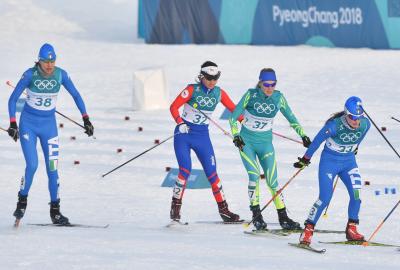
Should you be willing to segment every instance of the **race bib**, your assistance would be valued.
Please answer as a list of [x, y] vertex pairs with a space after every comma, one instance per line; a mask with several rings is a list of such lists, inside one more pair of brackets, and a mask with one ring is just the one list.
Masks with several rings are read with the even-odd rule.
[[28, 90], [27, 93], [27, 104], [31, 107], [38, 110], [47, 111], [54, 109], [56, 106], [57, 99], [58, 93], [38, 93]]
[[357, 147], [358, 144], [345, 145], [341, 145], [335, 142], [332, 138], [328, 138], [326, 141], [325, 145], [330, 149], [336, 152], [341, 153], [347, 153], [354, 152]]
[[[185, 103], [184, 106], [182, 116], [183, 119], [191, 123], [201, 125], [208, 125], [209, 123], [209, 121], [207, 117], [206, 117], [198, 110], [189, 105], [190, 104]], [[211, 117], [212, 113], [212, 111], [205, 111], [204, 109], [203, 113], [209, 117]]]
[[273, 122], [273, 118], [259, 117], [250, 114], [246, 109], [244, 115], [244, 120], [242, 125], [246, 127], [248, 129], [252, 131], [259, 132], [264, 132], [272, 129]]

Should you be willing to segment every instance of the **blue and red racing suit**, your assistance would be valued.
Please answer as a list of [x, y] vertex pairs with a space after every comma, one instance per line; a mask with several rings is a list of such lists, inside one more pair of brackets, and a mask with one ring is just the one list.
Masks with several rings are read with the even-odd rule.
[[[210, 116], [220, 101], [231, 112], [235, 109], [235, 105], [225, 91], [216, 85], [213, 89], [208, 89], [201, 83], [199, 84], [191, 84], [187, 86], [173, 102], [170, 107], [171, 114], [178, 125], [185, 123], [189, 128], [189, 133], [179, 133], [178, 126], [175, 129], [174, 148], [179, 167], [179, 173], [173, 191], [173, 197], [179, 199], [183, 197], [184, 191], [186, 186], [186, 182], [191, 172], [192, 166], [190, 151], [193, 150], [197, 156], [211, 185], [214, 197], [217, 202], [223, 202], [225, 198], [221, 183], [216, 170], [216, 161], [212, 144], [209, 135], [209, 120], [205, 115]], [[178, 109], [183, 105], [183, 111], [181, 116]], [[199, 112], [200, 109], [203, 113]]]

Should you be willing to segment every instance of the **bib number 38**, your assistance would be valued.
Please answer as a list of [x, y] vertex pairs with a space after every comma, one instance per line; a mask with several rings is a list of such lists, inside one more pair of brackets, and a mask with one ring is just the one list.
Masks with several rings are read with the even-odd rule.
[[53, 99], [49, 98], [36, 97], [35, 101], [36, 99], [35, 105], [38, 106], [50, 107], [52, 102], [52, 100]]

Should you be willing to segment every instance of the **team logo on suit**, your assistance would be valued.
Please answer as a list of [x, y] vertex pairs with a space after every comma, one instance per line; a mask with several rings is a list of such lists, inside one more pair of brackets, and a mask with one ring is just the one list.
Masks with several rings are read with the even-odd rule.
[[275, 109], [275, 105], [273, 104], [269, 104], [256, 102], [255, 104], [254, 102], [254, 109], [259, 113], [263, 113], [268, 114], [272, 113]]

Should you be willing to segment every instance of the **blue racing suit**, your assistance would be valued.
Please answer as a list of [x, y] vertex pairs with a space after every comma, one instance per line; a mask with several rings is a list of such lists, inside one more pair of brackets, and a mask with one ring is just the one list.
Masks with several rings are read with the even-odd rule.
[[25, 89], [27, 89], [27, 100], [20, 117], [19, 127], [20, 141], [26, 164], [25, 175], [21, 181], [20, 194], [24, 196], [28, 195], [34, 176], [38, 166], [38, 158], [36, 145], [39, 138], [44, 155], [48, 180], [48, 186], [52, 203], [59, 200], [58, 187], [59, 189], [59, 180], [57, 168], [59, 151], [58, 133], [55, 115], [57, 98], [61, 85], [70, 93], [83, 117], [87, 115], [84, 103], [79, 93], [67, 73], [63, 69], [56, 67], [52, 75], [48, 76], [44, 76], [38, 64], [33, 67], [27, 70], [19, 81], [9, 99], [8, 105], [10, 120], [15, 122], [16, 112], [16, 104], [18, 99]]
[[370, 127], [370, 121], [365, 117], [361, 117], [359, 127], [354, 129], [347, 123], [345, 114], [328, 121], [323, 128], [319, 131], [306, 152], [304, 156], [310, 159], [314, 153], [325, 140], [325, 145], [321, 155], [319, 166], [319, 197], [312, 207], [310, 211], [306, 222], [316, 225], [323, 211], [330, 202], [333, 192], [333, 182], [336, 176], [339, 176], [346, 187], [350, 198], [348, 209], [348, 218], [358, 223], [359, 217], [358, 217], [361, 201], [360, 197], [361, 183], [361, 177], [355, 157], [355, 153], [358, 149], [359, 145], [364, 138]]

